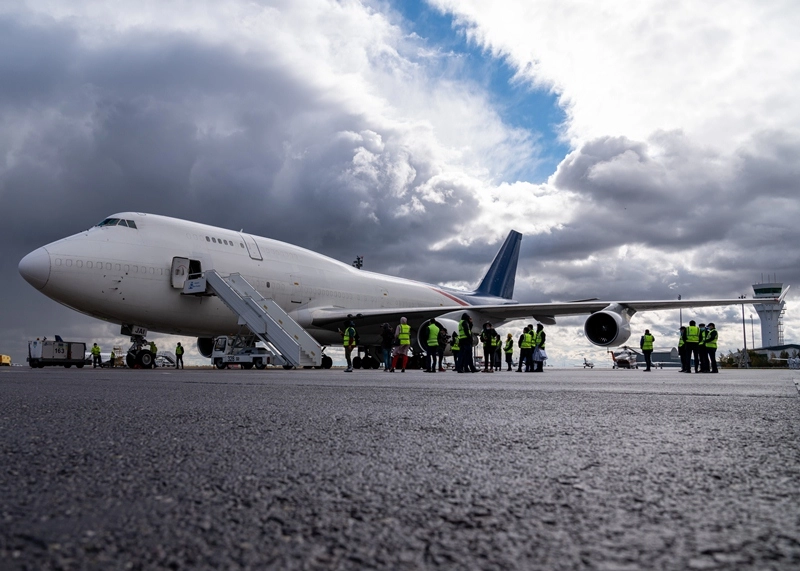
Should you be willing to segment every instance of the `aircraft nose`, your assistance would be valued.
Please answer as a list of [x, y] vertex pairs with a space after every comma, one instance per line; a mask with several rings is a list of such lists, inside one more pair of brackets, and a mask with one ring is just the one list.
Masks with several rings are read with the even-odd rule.
[[26, 281], [39, 290], [43, 289], [49, 280], [51, 267], [50, 256], [48, 252], [45, 248], [41, 247], [26, 255], [20, 262], [18, 268], [21, 275]]

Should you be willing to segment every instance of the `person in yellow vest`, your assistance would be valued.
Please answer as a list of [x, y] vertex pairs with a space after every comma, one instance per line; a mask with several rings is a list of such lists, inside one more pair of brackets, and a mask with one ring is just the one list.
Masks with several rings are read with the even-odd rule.
[[462, 315], [458, 328], [460, 359], [460, 367], [456, 372], [463, 373], [473, 373], [477, 372], [473, 360], [473, 336], [472, 332], [473, 322], [471, 316], [465, 312]]
[[152, 354], [153, 358], [153, 362], [152, 365], [153, 367], [157, 367], [156, 360], [157, 352], [157, 348], [156, 344], [152, 341], [150, 341], [149, 344], [149, 349]]
[[505, 359], [507, 366], [507, 370], [508, 372], [512, 371], [514, 346], [512, 333], [508, 333], [506, 339], [504, 349], [505, 355]]
[[698, 352], [700, 365], [699, 370], [702, 373], [707, 373], [710, 371], [706, 346], [707, 327], [703, 322], [698, 325], [700, 329], [700, 337], [698, 345]]
[[353, 371], [351, 355], [353, 349], [357, 347], [356, 332], [353, 321], [349, 321], [343, 333], [343, 343], [347, 365], [345, 372], [351, 372]]
[[655, 337], [650, 333], [649, 329], [646, 329], [644, 334], [640, 340], [640, 348], [644, 354], [645, 362], [646, 367], [644, 371], [647, 372], [651, 371], [651, 355], [653, 351]]
[[411, 327], [408, 325], [406, 317], [401, 317], [400, 322], [395, 330], [395, 336], [400, 344], [395, 347], [393, 359], [392, 361], [391, 372], [394, 372], [397, 366], [399, 360], [401, 363], [401, 372], [405, 372], [408, 361], [408, 353], [411, 343]]
[[460, 357], [460, 342], [459, 338], [458, 331], [453, 331], [452, 336], [450, 342], [451, 348], [451, 352], [453, 356], [454, 360], [454, 370], [457, 372], [461, 372]]
[[689, 358], [687, 355], [687, 348], [685, 344], [685, 337], [686, 327], [681, 325], [679, 332], [678, 351], [681, 363], [681, 370], [678, 372], [685, 373], [690, 372], [689, 365]]
[[532, 351], [532, 343], [533, 337], [531, 333], [533, 326], [530, 324], [524, 328], [523, 332], [518, 341], [520, 352], [519, 362], [517, 372], [523, 372], [521, 367], [525, 367], [525, 372], [533, 372]]
[[91, 349], [91, 352], [93, 364], [93, 368], [96, 368], [99, 364], [101, 368], [103, 367], [101, 357], [101, 350], [97, 343], [94, 343]]
[[449, 340], [448, 330], [438, 323], [437, 324], [440, 328], [439, 334], [438, 345], [438, 372], [446, 372], [443, 362], [444, 358], [444, 354]]
[[176, 361], [175, 368], [177, 369], [179, 368], [184, 369], [183, 359], [184, 349], [179, 341], [175, 349]]
[[534, 365], [534, 372], [543, 372], [543, 364], [547, 357], [545, 349], [546, 334], [543, 329], [543, 326], [540, 322], [537, 326], [537, 330], [533, 338], [533, 345], [532, 354]]
[[710, 364], [710, 373], [718, 373], [718, 369], [716, 359], [716, 354], [718, 339], [718, 334], [714, 323], [709, 323], [705, 344]]
[[440, 328], [438, 323], [432, 318], [427, 325], [427, 329], [423, 328], [423, 332], [427, 331], [426, 348], [426, 355], [425, 368], [424, 372], [431, 373], [436, 373], [436, 362], [438, 353], [439, 343], [438, 341]]
[[115, 362], [116, 356], [114, 351], [112, 350], [111, 354], [110, 355], [110, 359], [109, 366], [112, 368], [116, 367], [115, 366]]
[[691, 373], [691, 359], [694, 358], [695, 373], [699, 372], [700, 363], [698, 347], [700, 339], [700, 329], [694, 320], [690, 320], [689, 324], [684, 333], [684, 344], [686, 348], [687, 356], [687, 372]]

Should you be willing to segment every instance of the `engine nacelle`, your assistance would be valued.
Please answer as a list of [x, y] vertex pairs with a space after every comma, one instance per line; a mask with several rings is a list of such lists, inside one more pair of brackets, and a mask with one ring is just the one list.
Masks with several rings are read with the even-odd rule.
[[[440, 319], [435, 319], [439, 325], [447, 330], [448, 337], [451, 338], [454, 331], [458, 332], [458, 326], [459, 322], [454, 320], [444, 318]], [[424, 327], [420, 327], [417, 331], [416, 339], [419, 346], [424, 350], [427, 348], [427, 336], [423, 336], [422, 333], [425, 329]], [[447, 354], [449, 354], [449, 346], [448, 344]]]
[[211, 358], [213, 350], [214, 342], [214, 338], [208, 338], [198, 337], [196, 345], [201, 355], [207, 358]]
[[631, 336], [630, 320], [632, 313], [622, 307], [615, 305], [593, 314], [588, 317], [584, 326], [584, 332], [589, 341], [594, 344], [599, 346], [608, 347], [618, 346], [626, 342]]

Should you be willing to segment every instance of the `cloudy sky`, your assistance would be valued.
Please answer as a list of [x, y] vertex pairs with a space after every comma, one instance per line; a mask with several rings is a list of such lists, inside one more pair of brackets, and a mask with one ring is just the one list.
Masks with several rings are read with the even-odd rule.
[[[532, 0], [328, 1], [324, 0], [194, 1], [0, 0], [0, 248], [1, 351], [24, 363], [26, 339], [59, 333], [67, 339], [121, 343], [118, 328], [77, 314], [44, 297], [20, 278], [16, 265], [28, 251], [97, 223], [112, 212], [132, 210], [175, 216], [288, 241], [348, 262], [363, 254], [366, 269], [460, 287], [474, 287], [510, 228], [524, 233], [515, 297], [521, 301], [729, 297], [752, 293], [751, 284], [774, 276], [785, 283], [800, 284], [800, 206], [800, 39], [796, 30], [800, 4], [787, 0], [628, 1]], [[608, 358], [582, 338], [580, 318], [548, 329], [553, 364]], [[741, 309], [734, 308], [683, 314], [719, 324], [722, 350], [741, 348]], [[648, 326], [671, 348], [678, 312], [660, 312], [634, 316], [635, 339]], [[785, 341], [800, 342], [800, 322], [789, 291]]]

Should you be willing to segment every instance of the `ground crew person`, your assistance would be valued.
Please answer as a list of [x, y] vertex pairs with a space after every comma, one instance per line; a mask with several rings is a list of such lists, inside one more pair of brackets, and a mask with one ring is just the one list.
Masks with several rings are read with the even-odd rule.
[[463, 313], [459, 325], [458, 330], [460, 357], [460, 368], [456, 372], [468, 372], [473, 373], [478, 372], [473, 363], [472, 350], [473, 344], [472, 328], [473, 324], [471, 318], [467, 313]]
[[545, 346], [546, 335], [543, 329], [543, 326], [540, 322], [537, 326], [537, 330], [533, 337], [533, 343], [532, 356], [534, 360], [534, 372], [543, 372], [543, 363], [545, 358], [546, 360]]
[[424, 372], [432, 373], [436, 373], [436, 363], [439, 345], [439, 334], [440, 328], [435, 320], [431, 319], [428, 324], [427, 329], [428, 334], [426, 344], [426, 367]]
[[716, 359], [716, 354], [718, 339], [718, 334], [714, 323], [709, 323], [707, 332], [705, 345], [710, 363], [710, 373], [718, 373], [718, 369]]
[[686, 327], [681, 325], [679, 332], [678, 350], [681, 363], [681, 370], [678, 372], [685, 373], [690, 372], [688, 363], [687, 350], [685, 343], [685, 335]]
[[179, 341], [175, 349], [176, 361], [175, 368], [177, 369], [179, 368], [183, 369], [184, 367], [183, 359], [184, 349]]
[[483, 330], [480, 335], [480, 339], [483, 345], [484, 361], [484, 367], [483, 372], [493, 372], [494, 352], [494, 347], [493, 343], [494, 339], [494, 332], [492, 327], [492, 323], [484, 323]]
[[92, 349], [91, 347], [91, 352], [93, 364], [93, 368], [96, 368], [99, 363], [101, 368], [103, 367], [101, 359], [101, 350], [97, 343], [94, 343]]
[[113, 368], [115, 367], [115, 362], [116, 356], [114, 351], [112, 350], [111, 354], [110, 355], [110, 367]]
[[507, 365], [507, 370], [508, 372], [512, 371], [513, 359], [513, 338], [511, 333], [508, 333], [505, 343], [504, 350], [505, 354], [505, 358]]
[[395, 371], [398, 361], [402, 356], [401, 367], [401, 372], [405, 372], [408, 361], [408, 352], [410, 348], [411, 340], [410, 332], [412, 328], [408, 325], [406, 317], [401, 317], [400, 322], [395, 330], [395, 336], [400, 344], [396, 348], [395, 346], [394, 356], [392, 361], [391, 372]]
[[157, 347], [155, 343], [156, 342], [150, 341], [149, 344], [149, 349], [152, 354], [153, 358], [153, 367], [157, 367], [156, 363]]
[[353, 370], [351, 356], [352, 350], [357, 347], [356, 336], [356, 332], [353, 321], [349, 321], [343, 333], [343, 342], [347, 364], [346, 372], [352, 372]]
[[699, 369], [700, 372], [705, 373], [709, 372], [708, 357], [705, 344], [706, 342], [707, 329], [704, 323], [699, 324], [700, 334], [700, 338], [698, 344], [698, 352], [700, 364]]
[[691, 373], [691, 358], [694, 357], [695, 367], [695, 372], [698, 372], [699, 366], [699, 359], [698, 346], [700, 339], [700, 330], [695, 321], [691, 319], [683, 334], [684, 344], [687, 354], [687, 361], [686, 372]]
[[451, 345], [451, 351], [453, 355], [454, 359], [454, 370], [457, 372], [461, 372], [461, 366], [459, 338], [457, 331], [453, 331], [450, 343]]
[[528, 324], [524, 329], [523, 332], [518, 341], [518, 344], [520, 348], [520, 357], [517, 372], [522, 372], [522, 367], [525, 366], [525, 372], [533, 372], [532, 355], [532, 344], [533, 338], [531, 334], [532, 324]]
[[446, 349], [447, 344], [450, 338], [448, 334], [447, 329], [437, 323], [440, 327], [439, 336], [438, 343], [439, 341], [438, 350], [438, 372], [445, 372], [446, 370], [443, 365], [444, 354]]
[[654, 340], [655, 340], [654, 336], [650, 333], [649, 329], [646, 329], [644, 334], [640, 340], [640, 348], [644, 355], [646, 367], [645, 372], [649, 372], [651, 369], [651, 353], [653, 352]]

